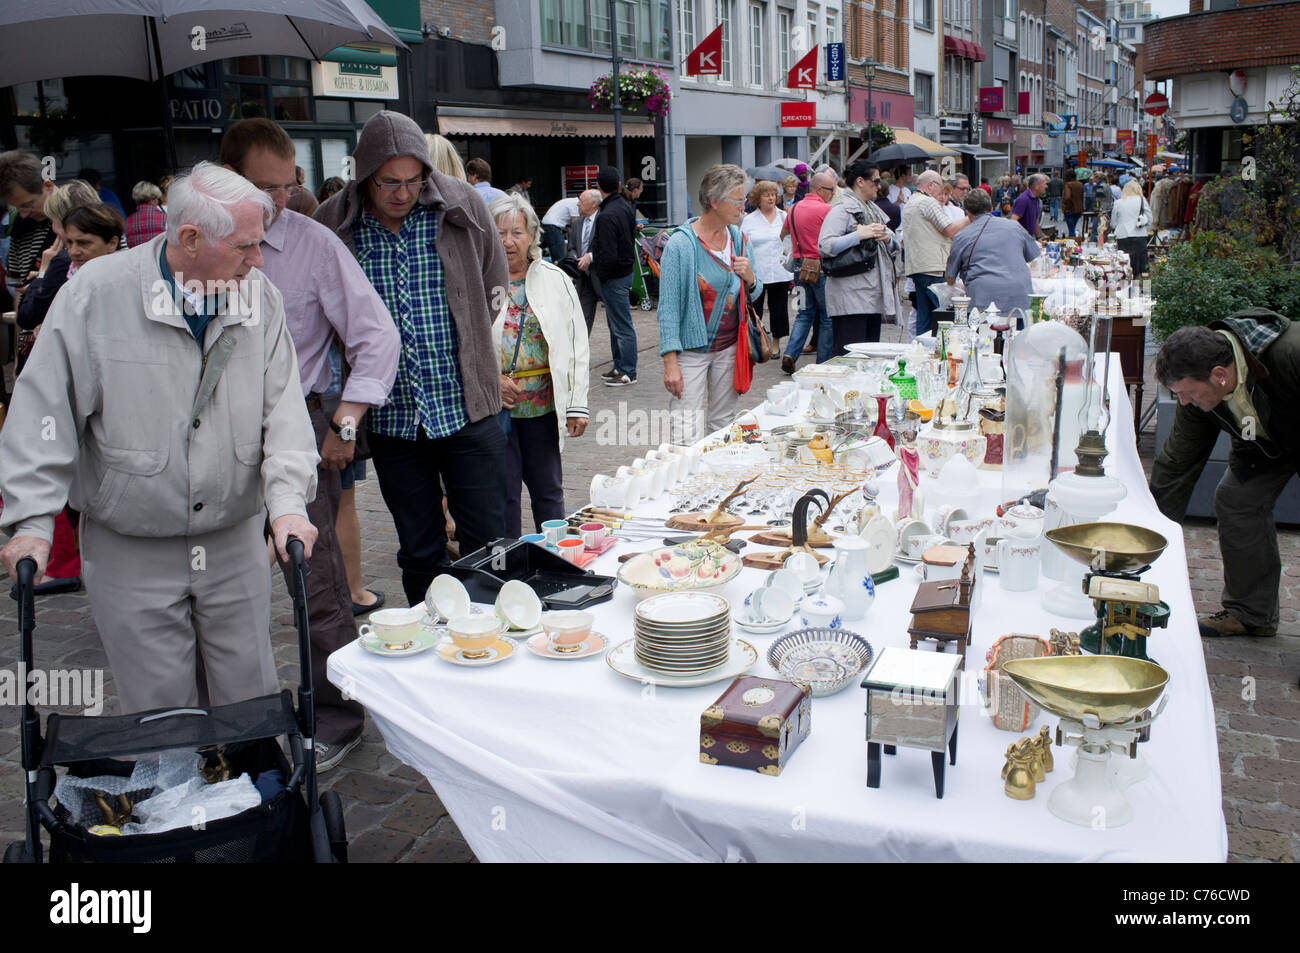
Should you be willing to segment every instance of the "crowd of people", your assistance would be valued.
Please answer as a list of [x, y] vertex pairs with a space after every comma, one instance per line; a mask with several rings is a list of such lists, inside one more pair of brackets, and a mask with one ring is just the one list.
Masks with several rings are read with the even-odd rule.
[[[630, 306], [642, 183], [603, 166], [591, 188], [537, 213], [525, 175], [505, 191], [492, 186], [492, 167], [399, 113], [384, 110], [364, 125], [352, 156], [356, 175], [308, 189], [288, 133], [266, 118], [230, 125], [215, 156], [172, 180], [134, 185], [130, 216], [93, 169], [62, 185], [46, 180], [35, 155], [0, 153], [6, 289], [17, 301], [18, 351], [16, 385], [0, 440], [0, 527], [13, 537], [0, 554], [9, 573], [24, 555], [37, 560], [43, 593], [85, 585], [125, 711], [240, 699], [279, 688], [268, 640], [270, 581], [256, 554], [267, 549], [284, 566], [289, 535], [307, 544], [321, 769], [335, 766], [360, 739], [364, 712], [323, 677], [327, 655], [355, 637], [354, 618], [386, 600], [362, 580], [355, 486], [370, 459], [397, 532], [403, 595], [414, 606], [449, 559], [525, 531], [521, 489], [528, 487], [533, 527], [566, 514], [561, 452], [587, 428], [591, 331], [603, 303], [613, 364], [598, 380], [611, 388], [637, 384], [639, 348]], [[1028, 307], [1028, 262], [1038, 254], [1042, 195], [1069, 214], [1074, 190], [1039, 174], [971, 188], [969, 178], [856, 161], [842, 171], [800, 165], [780, 181], [752, 182], [737, 165], [715, 165], [697, 183], [698, 213], [660, 241], [657, 325], [673, 442], [687, 443], [727, 423], [734, 414], [736, 354], [746, 322], [766, 322], [787, 373], [810, 350], [821, 362], [910, 318], [912, 334], [932, 331], [937, 288], [961, 278], [976, 306]], [[1143, 225], [1132, 185], [1113, 201], [1112, 220], [1121, 241], [1133, 241]], [[185, 554], [205, 552], [203, 571]]]

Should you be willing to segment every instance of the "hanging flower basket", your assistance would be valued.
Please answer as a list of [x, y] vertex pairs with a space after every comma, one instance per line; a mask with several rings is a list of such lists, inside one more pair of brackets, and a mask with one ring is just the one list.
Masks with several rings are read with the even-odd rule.
[[[666, 77], [660, 72], [651, 68], [631, 67], [619, 73], [618, 84], [622, 108], [626, 111], [643, 110], [648, 116], [659, 117], [668, 115], [672, 92]], [[589, 90], [589, 101], [593, 110], [605, 111], [613, 108], [613, 83], [610, 74], [603, 74], [594, 81]]]

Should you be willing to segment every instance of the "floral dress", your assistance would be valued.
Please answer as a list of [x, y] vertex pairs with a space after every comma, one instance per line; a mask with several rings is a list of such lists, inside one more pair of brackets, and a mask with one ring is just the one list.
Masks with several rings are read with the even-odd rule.
[[[538, 320], [527, 302], [524, 279], [510, 281], [510, 301], [505, 318], [501, 341], [501, 366], [503, 374], [512, 378], [524, 393], [511, 411], [511, 418], [537, 418], [555, 411], [553, 384], [549, 369], [549, 350]], [[514, 357], [518, 346], [518, 361]]]

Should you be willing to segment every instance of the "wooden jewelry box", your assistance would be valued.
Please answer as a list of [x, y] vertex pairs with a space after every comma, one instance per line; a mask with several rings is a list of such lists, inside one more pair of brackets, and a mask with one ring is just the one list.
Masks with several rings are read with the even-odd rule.
[[786, 680], [753, 676], [741, 676], [701, 715], [700, 762], [708, 764], [721, 764], [756, 770], [761, 774], [779, 775], [800, 743], [807, 737], [811, 729], [811, 696], [808, 690]]

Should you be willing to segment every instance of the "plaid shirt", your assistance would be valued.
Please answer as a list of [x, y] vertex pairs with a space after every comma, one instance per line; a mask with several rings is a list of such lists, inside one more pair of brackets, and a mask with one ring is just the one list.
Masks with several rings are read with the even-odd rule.
[[150, 204], [139, 206], [126, 220], [126, 241], [129, 247], [137, 247], [146, 243], [166, 230], [166, 215], [160, 207]]
[[368, 417], [368, 428], [378, 434], [415, 440], [422, 428], [430, 439], [452, 435], [468, 424], [459, 359], [459, 341], [445, 296], [442, 263], [436, 251], [436, 211], [417, 204], [403, 221], [399, 233], [395, 235], [367, 211], [353, 225], [353, 236], [358, 262], [391, 313], [399, 331], [402, 345], [396, 379], [387, 406], [373, 408]]

